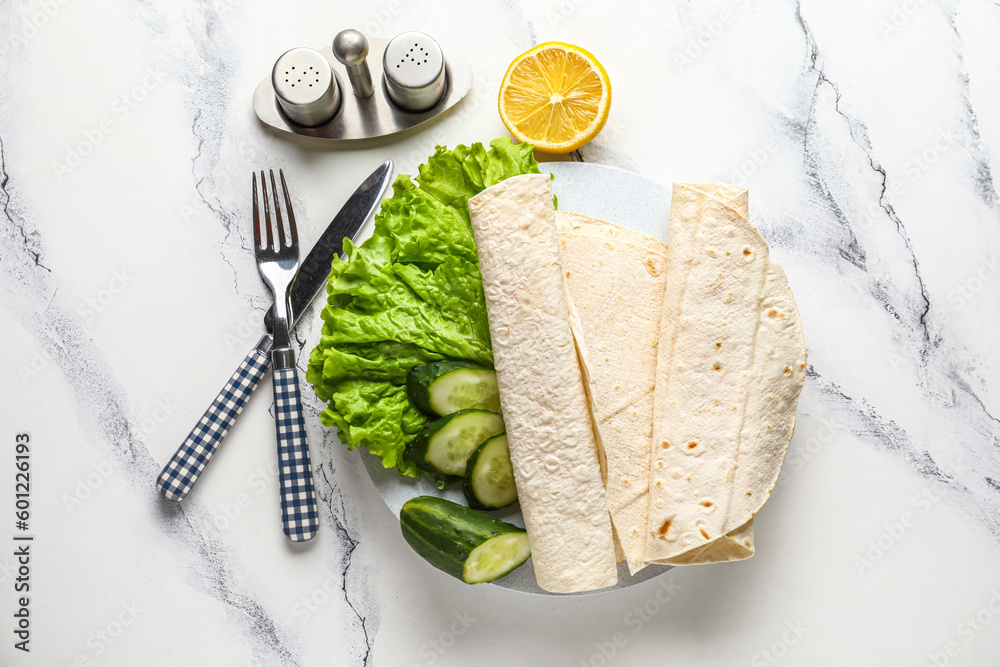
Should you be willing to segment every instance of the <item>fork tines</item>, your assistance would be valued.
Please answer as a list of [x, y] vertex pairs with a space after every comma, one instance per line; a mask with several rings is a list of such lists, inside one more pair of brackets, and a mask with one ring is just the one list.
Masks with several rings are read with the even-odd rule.
[[[279, 169], [279, 175], [289, 226], [289, 232], [286, 236], [273, 170], [269, 170], [271, 186], [271, 194], [269, 198], [267, 183], [263, 169], [260, 173], [263, 192], [264, 222], [267, 242], [265, 246], [261, 242], [261, 235], [257, 185], [257, 174], [253, 173], [253, 212], [254, 238], [256, 246], [263, 249], [278, 250], [280, 246], [287, 248], [298, 246], [297, 231], [294, 214], [283, 171]], [[270, 203], [272, 196], [274, 203], [278, 244], [276, 245], [272, 230]]]

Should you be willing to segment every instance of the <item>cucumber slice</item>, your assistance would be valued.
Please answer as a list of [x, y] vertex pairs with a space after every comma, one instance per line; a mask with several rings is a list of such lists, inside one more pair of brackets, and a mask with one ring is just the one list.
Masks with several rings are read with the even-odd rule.
[[479, 409], [500, 412], [500, 404], [495, 371], [470, 362], [460, 361], [442, 361], [415, 367], [410, 370], [407, 377], [407, 390], [412, 401], [423, 410], [443, 416], [465, 409]]
[[495, 509], [509, 505], [517, 500], [517, 492], [514, 480], [507, 437], [505, 433], [488, 439], [474, 451], [468, 460], [463, 489], [471, 507], [479, 509]]
[[523, 529], [467, 507], [434, 496], [421, 496], [407, 501], [400, 513], [401, 530], [405, 540], [413, 549], [433, 566], [468, 583], [485, 583], [500, 578], [525, 562], [530, 556], [527, 534]]
[[490, 582], [505, 575], [525, 562], [530, 556], [530, 547], [528, 537], [526, 532], [508, 533], [491, 538], [473, 550], [465, 562], [463, 573], [463, 579], [466, 583], [473, 584]]
[[409, 443], [406, 448], [407, 456], [419, 467], [429, 472], [439, 472], [447, 475], [464, 476], [470, 454], [486, 440], [505, 431], [502, 415], [484, 410], [463, 410], [441, 418], [426, 425], [414, 440]]

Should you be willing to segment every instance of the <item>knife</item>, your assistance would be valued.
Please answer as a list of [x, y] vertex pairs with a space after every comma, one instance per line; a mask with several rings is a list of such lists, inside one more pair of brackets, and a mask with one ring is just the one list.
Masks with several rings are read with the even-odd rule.
[[[158, 490], [167, 500], [180, 501], [189, 493], [243, 409], [244, 405], [269, 367], [273, 327], [273, 305], [264, 316], [266, 332], [250, 352], [161, 472], [156, 483]], [[295, 326], [308, 305], [325, 284], [333, 257], [342, 255], [344, 238], [354, 238], [367, 219], [376, 209], [383, 196], [393, 170], [392, 160], [387, 160], [362, 183], [342, 207], [301, 264], [291, 288], [290, 329]]]

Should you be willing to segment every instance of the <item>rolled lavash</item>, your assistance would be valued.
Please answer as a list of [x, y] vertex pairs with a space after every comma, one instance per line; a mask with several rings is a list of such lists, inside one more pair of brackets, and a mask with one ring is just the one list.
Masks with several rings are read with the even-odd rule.
[[[561, 211], [555, 213], [559, 235], [559, 257], [571, 302], [577, 314], [579, 329], [573, 328], [593, 405], [593, 416], [606, 460], [606, 493], [616, 539], [632, 575], [644, 568], [648, 502], [650, 457], [657, 350], [666, 277], [667, 246], [660, 241], [627, 228], [589, 216]], [[669, 561], [673, 564], [699, 564], [745, 558], [753, 554], [753, 522], [711, 543]]]
[[797, 309], [782, 268], [770, 257], [766, 243], [747, 218], [747, 192], [742, 188], [675, 183], [672, 198], [666, 291], [664, 297], [656, 378], [645, 559], [649, 562], [682, 562], [733, 531], [746, 544], [753, 544], [739, 533], [770, 496], [794, 428], [795, 406], [805, 378], [805, 345]]
[[553, 197], [549, 175], [533, 174], [510, 178], [469, 199], [469, 209], [480, 261], [501, 402], [521, 508], [532, 551], [532, 559], [538, 585], [546, 591], [561, 593], [585, 591], [614, 585], [617, 581], [615, 551], [596, 438], [569, 320], [569, 307], [560, 264]]

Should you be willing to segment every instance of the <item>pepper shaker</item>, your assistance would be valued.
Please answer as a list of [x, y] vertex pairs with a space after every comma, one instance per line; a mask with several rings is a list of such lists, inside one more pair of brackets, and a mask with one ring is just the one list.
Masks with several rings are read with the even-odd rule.
[[383, 68], [386, 91], [391, 101], [404, 110], [414, 112], [424, 111], [437, 105], [447, 91], [447, 81], [444, 55], [440, 46], [432, 37], [420, 32], [407, 32], [399, 35], [390, 41], [383, 54]]
[[337, 113], [341, 100], [341, 93], [338, 82], [327, 59], [320, 53], [313, 49], [301, 47], [286, 51], [276, 62], [273, 68], [271, 80], [276, 97], [282, 109], [293, 122], [306, 127], [318, 126], [327, 122]]

